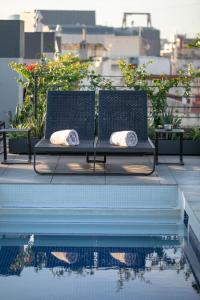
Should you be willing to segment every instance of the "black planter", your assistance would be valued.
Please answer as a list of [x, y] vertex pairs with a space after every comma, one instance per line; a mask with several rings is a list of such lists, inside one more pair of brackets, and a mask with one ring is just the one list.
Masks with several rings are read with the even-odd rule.
[[[28, 152], [28, 148], [27, 139], [25, 138], [10, 138], [8, 143], [9, 147], [9, 153], [18, 154], [27, 154]], [[32, 152], [33, 154], [33, 148], [35, 145], [40, 139], [38, 138], [32, 138], [31, 140]]]
[[183, 153], [186, 155], [200, 155], [200, 141], [186, 140], [184, 140], [183, 143]]
[[[179, 140], [166, 140], [162, 139], [164, 140], [159, 140], [159, 154], [164, 155], [174, 155], [179, 153]], [[186, 155], [200, 155], [200, 141], [187, 140], [183, 140], [183, 154]]]
[[[180, 152], [179, 151], [179, 140], [159, 140], [159, 154], [162, 155], [175, 155]], [[15, 154], [27, 154], [28, 152], [27, 138], [20, 138], [19, 139], [15, 138], [11, 138], [10, 140], [9, 138], [9, 152]], [[183, 154], [186, 155], [200, 155], [200, 141], [187, 140], [183, 140]], [[41, 139], [36, 138], [32, 138], [31, 140], [32, 146], [32, 153], [34, 145]]]

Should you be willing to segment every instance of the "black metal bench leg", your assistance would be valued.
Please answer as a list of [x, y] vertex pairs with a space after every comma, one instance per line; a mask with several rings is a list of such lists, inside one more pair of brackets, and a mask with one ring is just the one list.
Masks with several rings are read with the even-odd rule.
[[6, 165], [7, 161], [7, 148], [6, 137], [6, 133], [3, 133], [3, 145], [4, 159], [3, 163], [5, 163]]
[[[0, 129], [4, 129], [3, 128], [5, 129], [5, 122], [0, 122]], [[3, 141], [3, 133], [1, 137], [0, 135], [0, 142]], [[1, 154], [5, 151], [1, 151], [0, 154]]]
[[94, 151], [93, 155], [93, 159], [88, 158], [91, 156], [87, 153], [86, 154], [86, 162], [89, 163], [93, 163], [93, 172], [95, 172], [96, 158], [96, 154]]
[[160, 135], [156, 132], [155, 147], [155, 164], [158, 165], [158, 138], [159, 140], [158, 135]]
[[179, 156], [180, 164], [183, 165], [184, 165], [183, 158], [183, 133], [180, 133], [180, 138], [179, 136], [180, 141], [178, 142], [180, 142], [179, 149]]
[[[106, 155], [103, 155], [103, 160], [97, 160], [96, 157], [96, 153], [95, 155], [95, 162], [102, 163], [106, 163]], [[89, 163], [94, 163], [94, 158], [92, 159], [89, 158], [90, 156], [87, 152], [86, 157], [86, 162]]]
[[151, 171], [147, 173], [145, 173], [145, 176], [148, 176], [154, 173], [156, 164], [157, 163], [156, 158], [157, 160], [156, 154], [154, 151], [153, 158], [153, 166]]
[[90, 159], [90, 156], [87, 152], [86, 155], [86, 162], [89, 163], [93, 163], [94, 161], [94, 156], [93, 154], [93, 159]]
[[94, 150], [93, 157], [93, 171], [95, 174], [96, 162], [96, 153]]
[[28, 162], [31, 163], [32, 157], [32, 153], [31, 138], [31, 131], [28, 131], [27, 139], [28, 143]]
[[46, 174], [42, 172], [42, 173], [37, 170], [36, 165], [36, 153], [34, 150], [34, 153], [33, 157], [34, 155], [33, 163], [33, 167], [35, 172], [40, 175], [44, 175]]
[[48, 176], [54, 175], [54, 172], [40, 172], [37, 168], [37, 159], [36, 161], [37, 154], [35, 150], [34, 149], [34, 153], [33, 157], [34, 155], [33, 164], [34, 170], [37, 174], [42, 175], [50, 175]]
[[156, 165], [157, 160], [157, 156], [155, 151], [154, 151], [153, 155], [153, 159], [152, 170], [151, 168], [150, 172], [144, 173], [139, 173], [131, 174], [129, 175], [140, 176], [148, 176], [154, 173]]

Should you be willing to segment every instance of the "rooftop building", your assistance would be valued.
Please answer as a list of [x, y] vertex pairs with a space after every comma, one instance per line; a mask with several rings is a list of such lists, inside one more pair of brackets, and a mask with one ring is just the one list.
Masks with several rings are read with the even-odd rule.
[[[21, 14], [21, 18], [25, 21], [25, 31], [31, 32], [38, 31], [53, 31], [62, 36], [62, 46], [64, 51], [66, 51], [66, 44], [76, 44], [82, 42], [82, 30], [85, 29], [87, 34], [87, 42], [90, 43], [104, 44], [105, 48], [111, 48], [113, 42], [118, 41], [121, 46], [120, 53], [117, 53], [117, 57], [132, 56], [148, 55], [153, 56], [160, 56], [160, 31], [152, 27], [151, 23], [147, 22], [147, 25], [138, 27], [134, 26], [128, 27], [124, 21], [122, 27], [101, 26], [96, 24], [96, 18], [95, 11], [75, 11], [45, 10], [35, 10], [32, 12], [25, 12]], [[123, 53], [123, 49], [130, 46], [132, 51], [134, 47], [138, 47], [137, 43], [141, 44], [136, 53]], [[126, 43], [124, 43], [125, 38], [126, 36]], [[107, 52], [106, 56], [109, 56]]]

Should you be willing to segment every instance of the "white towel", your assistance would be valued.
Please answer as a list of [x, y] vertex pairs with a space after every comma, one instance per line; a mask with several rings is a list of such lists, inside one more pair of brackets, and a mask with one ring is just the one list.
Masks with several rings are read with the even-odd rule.
[[73, 129], [68, 129], [70, 130], [65, 130], [57, 131], [52, 134], [50, 138], [50, 141], [52, 144], [59, 145], [74, 146], [79, 144], [79, 137], [77, 131]]
[[136, 133], [133, 131], [120, 131], [116, 132], [113, 132], [110, 137], [110, 144], [118, 146], [128, 147], [132, 147], [136, 146], [138, 142], [138, 138]]

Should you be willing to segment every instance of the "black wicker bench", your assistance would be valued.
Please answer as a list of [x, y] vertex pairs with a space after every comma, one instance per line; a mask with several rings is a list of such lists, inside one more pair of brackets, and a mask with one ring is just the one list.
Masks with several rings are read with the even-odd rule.
[[[109, 175], [149, 175], [153, 173], [155, 169], [155, 148], [148, 136], [147, 102], [147, 94], [142, 91], [99, 91], [99, 105], [98, 128], [98, 139], [95, 146], [95, 157], [98, 155], [103, 155], [104, 157], [103, 163], [106, 163], [106, 156], [115, 154], [148, 155], [153, 155], [153, 160], [151, 171], [144, 173], [115, 173], [109, 172]], [[109, 140], [112, 133], [120, 130], [133, 130], [137, 133], [138, 139], [138, 144], [134, 147], [124, 147], [114, 146], [109, 143]]]
[[[147, 109], [147, 96], [145, 92], [125, 91], [100, 91], [99, 96], [98, 136], [95, 140], [95, 92], [85, 91], [48, 92], [47, 100], [47, 108], [45, 132], [44, 137], [34, 148], [34, 169], [38, 174], [47, 175], [75, 175], [80, 174], [87, 175], [91, 175], [91, 172], [76, 172], [72, 173], [62, 172], [42, 172], [37, 169], [37, 153], [52, 154], [85, 154], [87, 162], [93, 162], [93, 170], [92, 174], [97, 175], [105, 175], [104, 172], [95, 172], [95, 162], [101, 162], [106, 163], [106, 156], [115, 154], [134, 155], [153, 155], [153, 162], [151, 171], [147, 173], [113, 173], [109, 172], [108, 175], [149, 175], [153, 173], [155, 169], [155, 148], [148, 136]], [[53, 132], [69, 128], [77, 130], [80, 140], [80, 145], [71, 147], [59, 145], [54, 145], [50, 143], [50, 137]], [[133, 130], [137, 132], [139, 142], [136, 147], [122, 147], [110, 145], [109, 140], [111, 133], [121, 130]], [[101, 155], [105, 158], [101, 161], [96, 159], [96, 155]], [[92, 155], [92, 159], [88, 158]]]
[[[88, 156], [94, 154], [95, 126], [95, 92], [91, 91], [53, 91], [48, 93], [47, 100], [47, 108], [45, 129], [44, 138], [37, 143], [34, 148], [34, 169], [36, 173], [43, 175], [65, 175], [69, 174], [71, 175], [80, 174], [89, 175], [92, 173], [83, 171], [79, 172], [53, 172], [39, 171], [37, 167], [37, 152], [47, 154], [85, 154], [88, 161]], [[78, 133], [80, 141], [80, 144], [76, 146], [72, 146], [54, 145], [50, 143], [50, 137], [53, 132], [66, 129], [75, 129]]]

